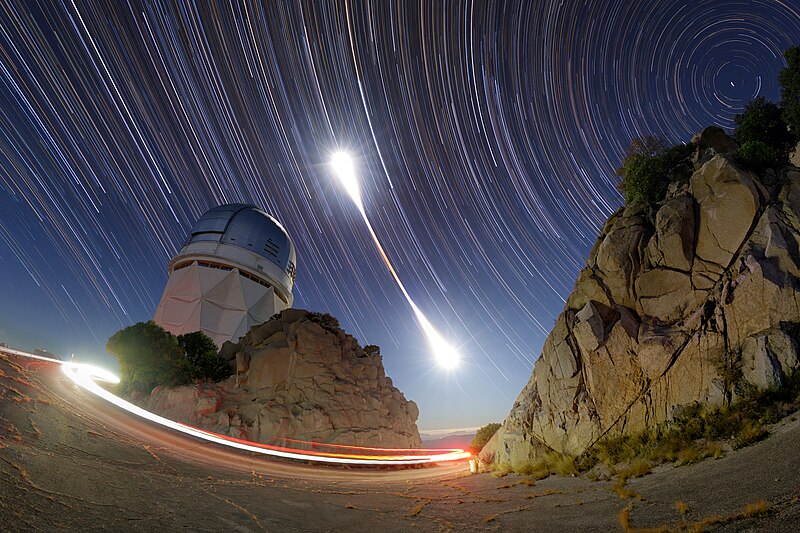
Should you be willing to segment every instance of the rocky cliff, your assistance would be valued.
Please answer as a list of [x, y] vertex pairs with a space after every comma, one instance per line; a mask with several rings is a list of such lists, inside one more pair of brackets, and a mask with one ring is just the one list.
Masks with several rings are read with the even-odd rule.
[[577, 455], [600, 438], [635, 432], [670, 419], [676, 409], [693, 402], [716, 405], [733, 400], [749, 385], [759, 387], [779, 386], [797, 365], [800, 327], [800, 170], [790, 166], [779, 177], [770, 170], [760, 176], [739, 166], [731, 156], [736, 144], [718, 128], [708, 128], [693, 139], [694, 155], [674, 172], [665, 200], [653, 208], [631, 206], [618, 210], [606, 223], [536, 363], [530, 379], [497, 434], [484, 449], [482, 459], [515, 464], [528, 462], [545, 450]]
[[238, 344], [226, 343], [220, 353], [236, 371], [234, 376], [222, 382], [173, 388], [156, 388], [150, 395], [135, 399], [140, 405], [163, 416], [215, 432], [265, 443], [280, 443], [285, 439], [309, 440], [323, 443], [383, 447], [420, 448], [422, 443], [415, 423], [419, 413], [415, 403], [406, 399], [385, 374], [379, 350], [375, 347], [364, 350], [354, 338], [320, 317], [299, 309], [287, 309], [279, 317], [253, 328]]

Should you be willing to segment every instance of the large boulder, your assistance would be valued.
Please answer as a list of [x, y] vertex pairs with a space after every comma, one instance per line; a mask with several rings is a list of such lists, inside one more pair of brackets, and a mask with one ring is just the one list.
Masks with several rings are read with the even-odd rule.
[[709, 126], [693, 137], [691, 142], [699, 152], [704, 153], [710, 149], [717, 153], [728, 153], [737, 149], [737, 144], [732, 138], [728, 136], [722, 128], [715, 126]]
[[790, 164], [796, 167], [800, 167], [800, 142], [795, 147], [790, 154]]
[[545, 451], [579, 454], [599, 439], [639, 431], [670, 420], [678, 408], [696, 402], [715, 406], [735, 399], [746, 384], [760, 388], [780, 386], [798, 366], [798, 341], [800, 318], [800, 172], [789, 171], [783, 181], [745, 171], [725, 154], [736, 146], [721, 130], [706, 130], [695, 139], [695, 146], [706, 154], [685, 186], [671, 186], [664, 201], [653, 212], [631, 206], [614, 214], [606, 224], [544, 346], [531, 377], [502, 426], [481, 454], [485, 460], [516, 464], [529, 462]]
[[726, 269], [741, 246], [756, 220], [755, 215], [763, 201], [763, 190], [752, 173], [741, 170], [725, 157], [717, 155], [692, 175], [691, 182], [691, 194], [699, 205], [697, 239], [694, 244], [697, 257]]
[[139, 402], [146, 408], [169, 418], [218, 433], [265, 443], [278, 443], [291, 439], [333, 444], [401, 448], [420, 448], [421, 441], [416, 424], [419, 412], [415, 403], [406, 399], [385, 374], [379, 350], [364, 351], [355, 339], [319, 316], [300, 309], [290, 309], [268, 322], [254, 327], [238, 344], [225, 343], [220, 354], [235, 370], [234, 376], [222, 382], [173, 388], [158, 388]]

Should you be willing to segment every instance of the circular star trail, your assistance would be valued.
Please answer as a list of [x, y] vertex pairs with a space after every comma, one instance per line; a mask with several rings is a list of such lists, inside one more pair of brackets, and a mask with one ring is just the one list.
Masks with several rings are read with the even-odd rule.
[[[781, 51], [800, 42], [800, 5], [791, 0], [689, 1], [393, 2], [96, 2], [65, 1], [0, 3], [0, 243], [0, 339], [28, 347], [38, 345], [103, 361], [104, 342], [116, 329], [151, 318], [166, 280], [166, 265], [199, 215], [219, 202], [255, 202], [280, 220], [294, 238], [299, 262], [294, 305], [333, 314], [363, 343], [381, 344], [386, 366], [396, 385], [421, 406], [420, 427], [473, 426], [501, 419], [528, 378], [545, 337], [568, 294], [602, 223], [621, 203], [613, 171], [632, 138], [654, 132], [678, 143], [711, 123], [731, 129], [735, 115], [755, 96], [778, 99], [777, 73], [784, 65]], [[327, 162], [339, 149], [357, 156], [364, 209], [408, 291], [435, 327], [457, 347], [463, 358], [459, 371], [444, 375], [431, 368], [426, 343], [353, 205], [335, 184]]]

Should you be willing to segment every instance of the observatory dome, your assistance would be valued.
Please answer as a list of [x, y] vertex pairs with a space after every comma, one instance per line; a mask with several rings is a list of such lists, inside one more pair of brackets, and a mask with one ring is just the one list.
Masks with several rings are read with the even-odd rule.
[[279, 294], [291, 305], [296, 259], [294, 246], [287, 232], [277, 220], [255, 206], [243, 204], [226, 204], [211, 209], [201, 216], [194, 225], [186, 242], [180, 252], [170, 264], [171, 270], [191, 257], [198, 255], [213, 255], [215, 259], [225, 259], [259, 277], [265, 277], [267, 281], [276, 286]]
[[236, 341], [254, 325], [268, 320], [273, 314], [291, 306], [296, 259], [294, 246], [288, 234], [279, 222], [256, 206], [243, 204], [226, 204], [211, 209], [201, 216], [193, 226], [184, 245], [168, 265], [169, 279], [153, 320], [176, 335], [202, 329], [220, 345], [227, 340]]

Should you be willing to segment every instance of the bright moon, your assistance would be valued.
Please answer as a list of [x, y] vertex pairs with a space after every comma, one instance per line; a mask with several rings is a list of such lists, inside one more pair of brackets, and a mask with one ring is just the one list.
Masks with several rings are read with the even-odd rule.
[[335, 174], [345, 189], [345, 190], [361, 212], [364, 214], [363, 206], [360, 193], [358, 181], [356, 175], [354, 162], [348, 153], [340, 151], [335, 153], [331, 160], [331, 165]]

